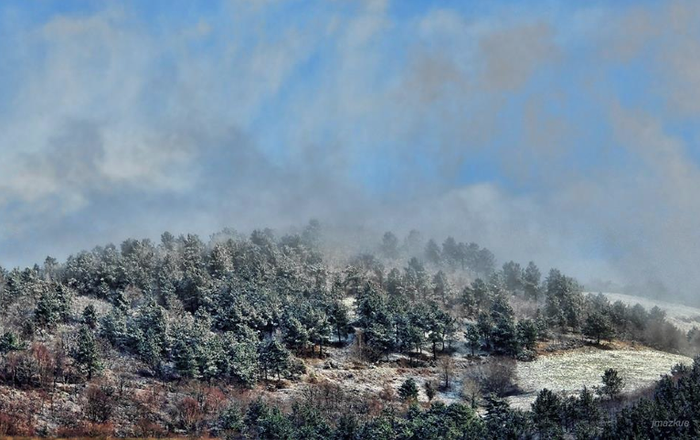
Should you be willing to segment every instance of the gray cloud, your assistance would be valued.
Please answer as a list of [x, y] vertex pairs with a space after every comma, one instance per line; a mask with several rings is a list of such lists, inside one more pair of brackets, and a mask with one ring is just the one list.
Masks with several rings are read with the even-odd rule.
[[[543, 267], [556, 266], [581, 277], [607, 277], [630, 283], [662, 282], [671, 291], [691, 294], [700, 284], [693, 270], [700, 237], [693, 224], [700, 211], [695, 195], [700, 175], [686, 140], [674, 135], [667, 125], [678, 117], [695, 120], [699, 71], [694, 64], [700, 15], [693, 3], [675, 2], [656, 11], [644, 8], [597, 12], [601, 32], [593, 35], [535, 16], [467, 19], [455, 11], [440, 8], [407, 23], [396, 22], [386, 2], [368, 2], [347, 15], [328, 14], [300, 25], [291, 20], [272, 32], [265, 27], [265, 14], [276, 2], [234, 3], [213, 20], [205, 18], [153, 34], [127, 9], [114, 8], [88, 15], [56, 17], [21, 34], [25, 75], [13, 99], [14, 109], [0, 117], [0, 148], [6, 160], [0, 161], [0, 264], [30, 264], [48, 254], [61, 255], [135, 235], [155, 237], [162, 231], [210, 233], [227, 225], [245, 230], [258, 226], [287, 227], [315, 217], [340, 229], [358, 228], [369, 233], [417, 228], [437, 238], [450, 234], [489, 246], [502, 258], [539, 261]], [[657, 86], [648, 92], [665, 103], [663, 109], [642, 110], [610, 92], [603, 68], [640, 62]], [[567, 75], [577, 46], [589, 44], [583, 74], [567, 86], [546, 79]], [[579, 98], [571, 87], [584, 89], [591, 107], [576, 116], [599, 118], [579, 121], [561, 110], [575, 107]], [[591, 165], [583, 144], [602, 140], [605, 158]], [[610, 132], [595, 138], [596, 130]]]

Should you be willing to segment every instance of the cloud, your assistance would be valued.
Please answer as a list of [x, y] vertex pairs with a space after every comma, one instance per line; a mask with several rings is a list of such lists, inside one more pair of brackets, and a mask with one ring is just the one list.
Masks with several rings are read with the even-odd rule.
[[135, 236], [157, 237], [162, 230], [208, 234], [227, 225], [246, 230], [264, 225], [282, 228], [316, 217], [329, 224], [379, 233], [388, 228], [404, 231], [417, 227], [438, 239], [448, 234], [493, 248], [501, 259], [536, 260], [544, 267], [556, 265], [580, 277], [608, 277], [631, 283], [658, 282], [687, 295], [700, 285], [692, 270], [700, 240], [692, 225], [700, 210], [692, 189], [700, 184], [694, 148], [698, 73], [694, 59], [700, 15], [692, 2], [674, 2], [667, 6], [622, 7], [566, 6], [557, 11], [500, 7], [477, 13], [467, 9], [431, 7], [402, 16], [393, 2], [306, 4], [298, 11], [286, 2], [223, 2], [220, 7], [184, 18], [162, 10], [157, 25], [131, 8], [111, 6], [79, 14], [58, 14], [4, 31], [13, 36], [0, 42], [1, 57], [22, 62], [1, 69], [13, 83], [0, 81], [0, 98], [12, 105], [0, 107], [0, 265], [31, 264], [49, 254], [63, 257], [82, 248]]
[[511, 91], [520, 87], [532, 76], [536, 69], [543, 67], [545, 63], [553, 60], [556, 56], [558, 50], [552, 39], [553, 35], [550, 27], [545, 23], [535, 23], [522, 25], [489, 34], [480, 43], [480, 54], [483, 59], [483, 69], [481, 75], [481, 80], [485, 87], [489, 89], [495, 88], [504, 91]]

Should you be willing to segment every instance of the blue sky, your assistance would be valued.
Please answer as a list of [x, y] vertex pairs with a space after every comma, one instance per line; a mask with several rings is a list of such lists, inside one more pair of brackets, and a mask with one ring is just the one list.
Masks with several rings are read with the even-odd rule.
[[448, 234], [490, 246], [500, 258], [556, 265], [584, 278], [601, 277], [634, 284], [660, 280], [673, 292], [693, 292], [700, 282], [693, 268], [700, 242], [695, 220], [700, 213], [698, 151], [700, 103], [700, 7], [691, 1], [541, 2], [485, 1], [464, 2], [223, 0], [203, 2], [173, 1], [4, 1], [0, 11], [0, 266], [24, 265], [132, 236], [156, 238], [164, 230], [209, 234], [227, 225], [247, 231], [256, 226], [288, 227], [314, 217], [339, 228], [359, 225], [371, 230], [419, 228], [438, 239]]

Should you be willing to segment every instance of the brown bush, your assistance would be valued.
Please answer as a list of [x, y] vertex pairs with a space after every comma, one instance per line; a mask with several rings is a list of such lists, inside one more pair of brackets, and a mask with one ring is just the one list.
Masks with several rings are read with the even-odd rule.
[[390, 383], [385, 383], [382, 389], [379, 393], [379, 397], [383, 400], [389, 402], [394, 401], [396, 397], [396, 393], [394, 389]]
[[85, 390], [85, 403], [83, 407], [85, 415], [90, 422], [95, 423], [105, 423], [109, 421], [113, 412], [115, 404], [115, 388], [107, 384], [92, 384]]
[[7, 396], [0, 396], [0, 436], [30, 436], [35, 433], [34, 416], [36, 410], [35, 406], [30, 403]]
[[177, 401], [174, 407], [174, 417], [176, 425], [190, 433], [197, 433], [201, 430], [201, 425], [204, 419], [204, 414], [199, 403], [194, 397], [186, 396]]
[[168, 434], [167, 430], [157, 423], [146, 418], [139, 418], [135, 424], [135, 433], [140, 437], [153, 437], [157, 438], [164, 437]]
[[80, 437], [103, 438], [107, 438], [114, 435], [114, 426], [111, 422], [99, 423], [85, 422], [87, 423], [80, 423], [74, 426], [69, 426], [59, 427], [56, 432], [56, 436], [60, 438], [62, 437], [71, 438]]
[[33, 343], [30, 349], [31, 355], [35, 360], [40, 384], [43, 387], [49, 386], [52, 381], [55, 367], [54, 356], [51, 352], [48, 347], [41, 343]]
[[483, 394], [495, 394], [502, 397], [513, 393], [517, 391], [515, 384], [516, 374], [516, 361], [511, 358], [494, 358], [489, 359], [487, 363], [469, 372], [468, 376], [479, 384]]

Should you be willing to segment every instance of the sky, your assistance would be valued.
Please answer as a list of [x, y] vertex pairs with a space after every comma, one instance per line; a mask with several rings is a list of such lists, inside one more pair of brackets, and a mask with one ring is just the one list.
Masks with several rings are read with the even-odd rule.
[[258, 227], [286, 228], [316, 218], [333, 229], [358, 228], [380, 235], [387, 228], [402, 233], [414, 228], [441, 241], [446, 235], [490, 247], [500, 260], [535, 261], [542, 267], [557, 267], [585, 281], [598, 279], [647, 288], [655, 294], [693, 300], [699, 291], [700, 208], [700, 3], [693, 1], [497, 1], [301, 0], [124, 1], [8, 0], [0, 3], [0, 266], [28, 265], [130, 237], [158, 238], [161, 232], [210, 234], [226, 226], [245, 231]]

